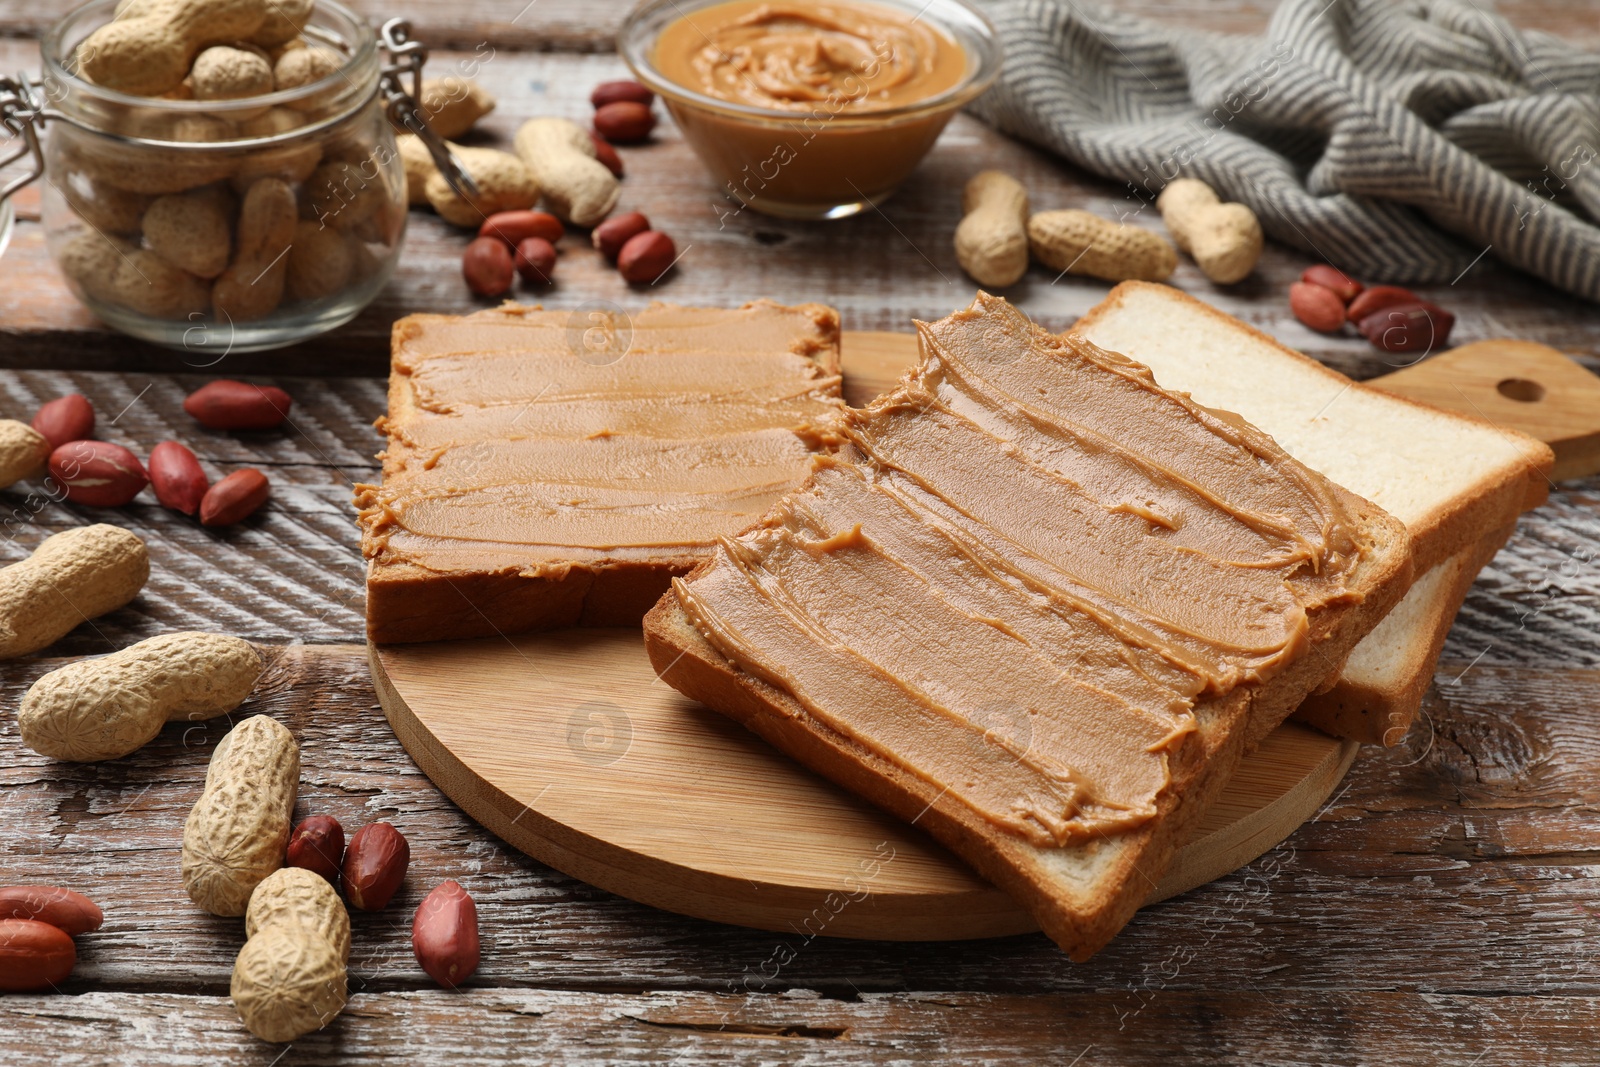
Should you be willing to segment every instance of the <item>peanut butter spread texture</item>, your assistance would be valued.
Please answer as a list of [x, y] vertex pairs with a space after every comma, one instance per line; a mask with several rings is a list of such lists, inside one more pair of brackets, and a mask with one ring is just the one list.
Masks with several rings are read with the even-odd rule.
[[1358, 598], [1345, 580], [1369, 549], [1336, 490], [1246, 423], [1159, 388], [1146, 368], [1077, 338], [1045, 334], [1002, 300], [981, 295], [971, 308], [920, 329], [923, 359], [903, 386], [847, 419], [843, 451], [817, 459], [812, 479], [748, 532], [720, 539], [708, 563], [673, 585], [686, 615], [731, 664], [791, 694], [805, 713], [1033, 845], [1049, 848], [1135, 828], [1155, 816], [1171, 756], [1194, 735], [1194, 702], [1269, 678], [1306, 650], [1309, 610]]
[[[407, 612], [405, 598], [377, 588], [402, 577], [411, 584], [500, 575], [561, 581], [579, 570], [661, 565], [687, 571], [720, 536], [751, 524], [807, 475], [813, 453], [836, 442], [840, 417], [837, 315], [819, 304], [787, 308], [764, 300], [738, 309], [698, 309], [656, 304], [638, 313], [545, 311], [513, 305], [464, 317], [413, 315], [395, 327], [382, 485], [356, 488], [364, 552], [369, 561], [369, 630], [379, 636], [391, 620], [377, 616]], [[483, 604], [463, 605], [491, 614], [511, 592], [490, 588]]]
[[937, 95], [959, 84], [966, 72], [966, 56], [958, 42], [927, 19], [914, 19], [911, 13], [872, 3], [768, 3], [757, 0], [733, 0], [688, 13], [661, 31], [651, 59], [660, 73], [671, 81], [715, 99], [772, 110], [810, 113], [822, 102], [838, 104], [835, 113], [878, 110], [912, 104]]

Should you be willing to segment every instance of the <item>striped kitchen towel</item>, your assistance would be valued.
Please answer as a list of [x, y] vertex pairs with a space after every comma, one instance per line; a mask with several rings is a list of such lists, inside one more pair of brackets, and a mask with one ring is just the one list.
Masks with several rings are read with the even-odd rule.
[[1452, 283], [1488, 253], [1591, 301], [1600, 299], [1600, 59], [1546, 34], [1519, 31], [1474, 0], [1282, 0], [1264, 38], [1231, 36], [1168, 27], [1085, 0], [1000, 0], [985, 4], [1007, 50], [1003, 74], [972, 110], [988, 122], [1126, 186], [1129, 216], [1149, 206], [1166, 182], [1180, 176], [1200, 178], [1226, 198], [1249, 204], [1271, 236], [1367, 280], [1417, 283]]

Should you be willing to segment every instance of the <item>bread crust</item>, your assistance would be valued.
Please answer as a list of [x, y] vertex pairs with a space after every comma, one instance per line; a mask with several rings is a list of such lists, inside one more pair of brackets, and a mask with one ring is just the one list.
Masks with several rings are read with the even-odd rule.
[[610, 627], [635, 626], [669, 588], [672, 577], [687, 574], [702, 561], [696, 557], [681, 557], [650, 563], [572, 567], [559, 576], [509, 572], [445, 575], [404, 563], [368, 568], [368, 639], [381, 644], [426, 642], [501, 635], [577, 626]]
[[1341, 676], [1330, 689], [1310, 695], [1294, 713], [1294, 718], [1334, 736], [1391, 747], [1400, 743], [1414, 722], [1433, 677], [1438, 660], [1454, 620], [1482, 568], [1490, 562], [1514, 532], [1514, 523], [1497, 530], [1467, 551], [1448, 589], [1442, 594], [1443, 607], [1431, 615], [1425, 627], [1412, 633], [1405, 655], [1408, 662], [1401, 668], [1402, 678], [1394, 686], [1376, 687]]

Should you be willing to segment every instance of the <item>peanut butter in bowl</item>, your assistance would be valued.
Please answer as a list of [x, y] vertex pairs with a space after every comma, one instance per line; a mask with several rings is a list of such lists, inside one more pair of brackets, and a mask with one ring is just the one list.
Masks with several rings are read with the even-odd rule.
[[726, 195], [767, 214], [805, 219], [850, 216], [892, 194], [916, 167], [955, 112], [986, 89], [999, 72], [1000, 50], [988, 21], [962, 0], [832, 0], [822, 3], [771, 3], [760, 0], [650, 0], [635, 10], [622, 30], [620, 50], [640, 80], [660, 94], [686, 138]]
[[966, 74], [966, 56], [954, 38], [937, 26], [876, 4], [774, 4], [756, 0], [729, 0], [672, 22], [657, 38], [654, 54], [658, 71], [672, 82], [716, 99], [770, 110], [809, 113], [820, 104], [836, 106], [840, 112], [862, 113], [919, 102], [955, 87]]

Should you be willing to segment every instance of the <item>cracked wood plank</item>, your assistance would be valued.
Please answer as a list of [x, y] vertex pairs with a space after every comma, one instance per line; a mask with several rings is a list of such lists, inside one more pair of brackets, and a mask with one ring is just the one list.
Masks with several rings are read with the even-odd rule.
[[[411, 18], [418, 38], [436, 49], [452, 48], [470, 50], [487, 41], [505, 50], [574, 51], [610, 51], [626, 13], [634, 6], [634, 0], [475, 0], [469, 5], [443, 5], [434, 0], [349, 0], [348, 6], [375, 23], [391, 17]], [[1235, 33], [1261, 33], [1276, 4], [1273, 0], [1209, 0], [1204, 5], [1182, 0], [1117, 0], [1117, 10], [1161, 20], [1172, 25]], [[1580, 43], [1600, 38], [1588, 0], [1501, 0], [1492, 8], [1519, 28], [1546, 31]], [[0, 36], [37, 37], [60, 16], [60, 9], [31, 0], [0, 0]]]
[[[578, 232], [565, 239], [555, 287], [515, 290], [516, 299], [572, 310], [596, 301], [629, 311], [655, 300], [726, 307], [764, 296], [786, 302], [823, 301], [839, 308], [846, 329], [910, 331], [912, 319], [935, 319], [969, 302], [977, 286], [960, 271], [951, 245], [964, 181], [981, 166], [1010, 170], [1028, 185], [1035, 210], [1077, 206], [1111, 217], [1136, 212], [1134, 223], [1161, 229], [1156, 213], [1126, 191], [1005, 138], [970, 117], [958, 116], [906, 187], [879, 210], [825, 224], [777, 220], [734, 209], [664, 116], [652, 144], [622, 149], [628, 169], [619, 210], [641, 209], [676, 240], [683, 255], [674, 271], [653, 287], [627, 287]], [[23, 217], [0, 267], [0, 365], [192, 371], [226, 349], [226, 336], [213, 330], [202, 352], [171, 352], [112, 334], [75, 302], [47, 253], [40, 224]], [[373, 304], [347, 327], [282, 351], [228, 355], [217, 370], [232, 374], [382, 374], [387, 372], [390, 328], [396, 318], [415, 311], [462, 313], [499, 302], [474, 298], [459, 278], [466, 235], [427, 212], [413, 210], [399, 273]], [[1458, 315], [1452, 338], [1459, 343], [1506, 335], [1550, 344], [1600, 369], [1600, 320], [1587, 304], [1494, 263], [1490, 256], [1454, 285], [1420, 290]], [[1270, 242], [1256, 274], [1234, 287], [1213, 286], [1185, 257], [1170, 282], [1354, 377], [1368, 378], [1394, 370], [1396, 357], [1378, 352], [1354, 334], [1327, 338], [1294, 321], [1285, 299], [1289, 285], [1313, 259], [1313, 254]], [[505, 52], [482, 66], [480, 80], [501, 98], [499, 109], [484, 121], [478, 143], [507, 147], [517, 126], [529, 116], [555, 114], [588, 123], [592, 85], [627, 73], [616, 56]], [[1004, 295], [1050, 329], [1063, 329], [1105, 296], [1110, 284], [1034, 268]], [[31, 63], [27, 43], [0, 41], [0, 70]], [[467, 57], [440, 53], [433, 62], [450, 67]]]
[[[410, 912], [444, 878], [457, 878], [478, 900], [484, 948], [475, 988], [672, 989], [734, 994], [811, 990], [847, 997], [860, 992], [1094, 992], [1137, 1000], [1157, 990], [1327, 993], [1387, 989], [1483, 995], [1552, 993], [1600, 995], [1600, 776], [1592, 697], [1600, 672], [1476, 666], [1429, 709], [1432, 725], [1395, 750], [1365, 749], [1327, 811], [1259, 861], [1206, 887], [1140, 913], [1118, 939], [1086, 966], [1073, 965], [1041, 935], [936, 944], [854, 942], [752, 931], [668, 914], [610, 896], [510, 850], [465, 817], [410, 763], [377, 708], [360, 645], [278, 646], [257, 692], [231, 718], [266, 712], [286, 724], [302, 744], [302, 781], [297, 815], [333, 813], [350, 831], [378, 818], [394, 822], [413, 846], [410, 877], [389, 910], [353, 915], [352, 989], [370, 994], [426, 989], [408, 946]], [[182, 824], [201, 789], [207, 758], [229, 721], [170, 726], [149, 746], [126, 759], [95, 765], [55, 764], [20, 746], [11, 714], [0, 715], [0, 825], [5, 826], [5, 880], [65, 885], [87, 893], [106, 909], [106, 927], [82, 941], [80, 964], [63, 991], [224, 994], [243, 924], [202, 914], [183, 894], [177, 866]], [[59, 659], [7, 664], [0, 706], [13, 709], [30, 682]]]
[[1181, 1063], [1205, 1066], [1253, 1062], [1293, 1065], [1423, 1062], [1454, 1065], [1592, 1062], [1597, 997], [1565, 994], [1489, 998], [1382, 991], [1288, 998], [1257, 993], [1163, 992], [1132, 1008], [1100, 994], [868, 994], [846, 1000], [801, 996], [719, 997], [711, 994], [504, 990], [474, 990], [460, 994], [433, 992], [358, 994], [331, 1027], [284, 1047], [258, 1042], [242, 1030], [226, 998], [95, 992], [74, 998], [10, 997], [1, 1029], [14, 1067], [97, 1065], [109, 1049], [123, 1065], [199, 1065], [326, 1065], [347, 1063], [528, 1062], [601, 1066], [629, 1064], [868, 1064], [903, 1067], [937, 1064], [989, 1065], [1015, 1063], [1168, 1065], [1181, 1048]]

